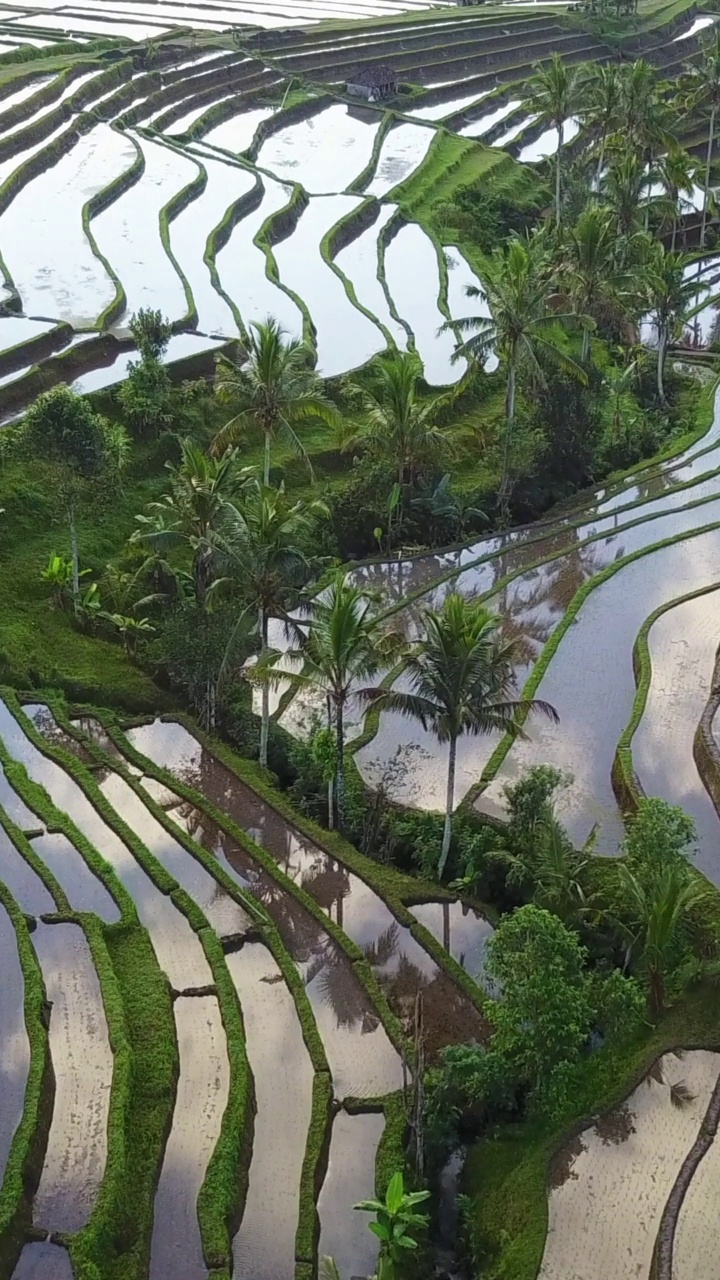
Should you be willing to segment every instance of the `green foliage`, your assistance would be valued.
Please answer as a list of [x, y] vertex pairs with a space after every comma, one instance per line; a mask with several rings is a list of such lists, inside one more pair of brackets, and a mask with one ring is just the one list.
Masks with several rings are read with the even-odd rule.
[[107, 425], [91, 408], [87, 400], [61, 384], [51, 390], [40, 395], [27, 412], [23, 421], [21, 444], [30, 456], [39, 456], [84, 478], [96, 477], [112, 459]]
[[696, 837], [696, 833], [693, 821], [679, 806], [669, 804], [660, 798], [642, 798], [629, 825], [624, 845], [625, 862], [636, 878], [646, 884], [669, 869], [687, 870], [689, 856]]
[[171, 386], [167, 369], [149, 348], [143, 352], [141, 361], [129, 361], [127, 375], [117, 393], [119, 403], [127, 421], [134, 432], [141, 435], [156, 435], [172, 423], [171, 398]]
[[150, 360], [158, 362], [167, 349], [172, 333], [172, 325], [163, 315], [161, 311], [148, 308], [142, 308], [132, 315], [129, 325], [130, 331], [142, 358], [143, 363]]
[[403, 1173], [398, 1170], [390, 1179], [383, 1200], [365, 1200], [357, 1204], [354, 1208], [375, 1213], [375, 1220], [369, 1223], [369, 1228], [380, 1241], [380, 1256], [378, 1266], [378, 1280], [396, 1280], [400, 1273], [406, 1254], [418, 1250], [417, 1234], [428, 1226], [428, 1214], [417, 1212], [417, 1207], [429, 1199], [430, 1191], [405, 1192]]

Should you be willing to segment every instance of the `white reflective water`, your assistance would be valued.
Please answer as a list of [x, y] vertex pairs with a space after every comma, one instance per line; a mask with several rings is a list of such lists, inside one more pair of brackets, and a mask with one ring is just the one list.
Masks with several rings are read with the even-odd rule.
[[339, 104], [327, 108], [303, 121], [289, 126], [268, 138], [259, 150], [257, 166], [268, 170], [280, 179], [298, 182], [310, 193], [327, 194], [342, 192], [368, 166], [380, 116], [373, 114], [366, 120], [351, 114], [346, 106]]
[[401, 228], [388, 247], [385, 256], [385, 270], [388, 287], [398, 313], [412, 328], [418, 353], [423, 363], [426, 381], [437, 386], [456, 383], [466, 368], [464, 361], [452, 362], [456, 341], [452, 332], [438, 333], [445, 319], [438, 307], [439, 277], [437, 257], [432, 242], [419, 225], [412, 223]]
[[[21, 190], [0, 218], [0, 238], [6, 263], [28, 313], [68, 321], [77, 327], [93, 325], [101, 312], [115, 296], [115, 284], [93, 251], [82, 226], [82, 207], [89, 198], [130, 167], [135, 157], [135, 150], [128, 138], [106, 125], [100, 125], [79, 139], [71, 151]], [[58, 249], [48, 261], [48, 251], [54, 244]]]
[[[517, 157], [520, 162], [527, 163], [533, 163], [555, 155], [558, 147], [558, 131], [554, 126], [544, 131], [536, 140], [527, 144], [521, 149]], [[579, 134], [581, 125], [579, 119], [572, 118], [565, 123], [563, 134], [563, 145], [567, 145]]]
[[375, 177], [366, 189], [367, 194], [382, 197], [407, 177], [423, 160], [435, 135], [434, 129], [412, 124], [403, 124], [391, 130], [383, 142], [378, 159]]
[[207, 184], [202, 194], [182, 211], [170, 224], [169, 231], [171, 248], [190, 285], [198, 313], [198, 328], [207, 333], [235, 337], [238, 331], [234, 317], [228, 304], [213, 286], [209, 269], [203, 258], [209, 233], [220, 223], [228, 207], [244, 193], [251, 189], [254, 179], [250, 172], [220, 161], [213, 161], [204, 155], [203, 164], [207, 173]]
[[378, 237], [382, 229], [397, 210], [393, 204], [383, 204], [377, 219], [371, 226], [336, 255], [335, 261], [353, 285], [357, 298], [389, 331], [401, 351], [407, 350], [407, 334], [404, 328], [392, 317], [385, 293], [378, 277]]
[[269, 316], [275, 317], [292, 337], [302, 337], [302, 315], [295, 302], [266, 275], [267, 260], [264, 253], [253, 241], [267, 218], [287, 204], [291, 193], [289, 188], [264, 175], [263, 180], [264, 194], [260, 205], [241, 219], [234, 228], [226, 244], [216, 255], [216, 265], [222, 286], [238, 307], [245, 325], [264, 320]]
[[293, 234], [273, 249], [281, 281], [294, 290], [306, 303], [317, 333], [318, 369], [327, 378], [363, 364], [386, 345], [380, 329], [350, 302], [341, 281], [322, 258], [319, 244], [327, 231], [362, 201], [362, 196], [341, 196], [313, 197], [301, 215]]
[[187, 312], [187, 303], [181, 279], [166, 253], [160, 237], [159, 213], [166, 203], [197, 176], [197, 164], [165, 145], [137, 138], [145, 156], [145, 169], [139, 180], [93, 220], [93, 230], [98, 246], [112, 264], [124, 286], [127, 306], [117, 323], [121, 324], [142, 307], [160, 309], [171, 321], [181, 318]]
[[461, 128], [459, 132], [462, 136], [475, 137], [482, 137], [493, 127], [503, 120], [521, 105], [521, 100], [515, 99], [503, 104], [487, 115], [480, 118]]
[[237, 154], [242, 153], [250, 146], [258, 126], [262, 120], [269, 118], [274, 112], [273, 107], [259, 107], [233, 116], [208, 131], [204, 136], [205, 142]]

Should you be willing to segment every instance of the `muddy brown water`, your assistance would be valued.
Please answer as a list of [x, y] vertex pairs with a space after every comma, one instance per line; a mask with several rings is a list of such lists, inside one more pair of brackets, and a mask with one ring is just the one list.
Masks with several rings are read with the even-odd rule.
[[22, 1116], [26, 1086], [30, 1063], [30, 1050], [24, 1017], [24, 980], [19, 958], [15, 930], [7, 911], [0, 904], [0, 970], [2, 977], [0, 984], [0, 1185], [2, 1181], [13, 1137]]
[[483, 974], [487, 941], [494, 934], [493, 926], [478, 912], [459, 900], [447, 902], [431, 902], [415, 905], [409, 908], [412, 913], [424, 927], [428, 929], [470, 976], [479, 981]]
[[167, 768], [218, 806], [273, 856], [287, 876], [306, 890], [366, 955], [398, 1016], [411, 1016], [417, 994], [422, 992], [428, 1051], [432, 1054], [449, 1043], [485, 1038], [486, 1026], [475, 1008], [413, 936], [408, 927], [401, 925], [382, 899], [363, 880], [295, 830], [178, 723], [158, 721], [129, 731], [128, 737], [137, 750]]
[[171, 1276], [184, 1280], [206, 1280], [208, 1268], [204, 1261], [197, 1211], [197, 1198], [205, 1178], [207, 1167], [218, 1140], [229, 1093], [230, 1073], [225, 1035], [216, 998], [188, 996], [175, 999], [174, 1008], [180, 1067], [173, 1121], [165, 1151], [159, 1185], [156, 1193], [149, 1276], [151, 1280], [168, 1280]]
[[340, 1110], [333, 1121], [327, 1173], [318, 1200], [320, 1227], [319, 1257], [332, 1256], [338, 1266], [340, 1275], [344, 1277], [369, 1276], [374, 1273], [378, 1250], [377, 1238], [369, 1231], [370, 1214], [353, 1209], [357, 1201], [375, 1197], [375, 1164], [374, 1157], [384, 1129], [384, 1115], [375, 1113], [352, 1115]]
[[0, 734], [9, 753], [25, 766], [31, 779], [44, 786], [57, 808], [65, 811], [79, 829], [112, 867], [134, 901], [140, 919], [147, 929], [160, 966], [176, 991], [211, 984], [211, 974], [200, 942], [185, 918], [166, 895], [161, 893], [135, 859], [129, 849], [103, 820], [80, 788], [59, 765], [42, 754], [27, 737], [4, 703], [0, 702]]
[[245, 943], [240, 950], [227, 955], [227, 963], [241, 1002], [250, 1065], [255, 1083], [256, 1111], [248, 1188], [241, 1225], [233, 1241], [234, 1276], [243, 1280], [293, 1280], [295, 1272], [295, 1237], [298, 1225], [300, 1181], [312, 1106], [313, 1067], [304, 1041], [295, 1005], [278, 967], [266, 947], [260, 943]]
[[73, 1271], [67, 1250], [49, 1241], [25, 1243], [12, 1276], [12, 1280], [73, 1280]]
[[77, 924], [39, 924], [32, 936], [51, 1008], [49, 1038], [55, 1081], [55, 1099], [43, 1169], [33, 1208], [34, 1225], [50, 1232], [76, 1232], [86, 1224], [93, 1210], [104, 1174], [107, 1152], [107, 1129], [113, 1062], [99, 981], [85, 934]]

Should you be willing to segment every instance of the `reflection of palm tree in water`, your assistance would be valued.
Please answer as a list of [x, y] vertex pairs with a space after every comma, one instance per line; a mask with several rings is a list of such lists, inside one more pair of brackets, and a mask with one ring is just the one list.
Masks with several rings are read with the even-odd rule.
[[330, 917], [335, 919], [339, 927], [343, 928], [343, 900], [350, 894], [350, 874], [347, 867], [318, 851], [318, 855], [310, 867], [302, 872], [300, 881], [301, 885], [326, 912]]

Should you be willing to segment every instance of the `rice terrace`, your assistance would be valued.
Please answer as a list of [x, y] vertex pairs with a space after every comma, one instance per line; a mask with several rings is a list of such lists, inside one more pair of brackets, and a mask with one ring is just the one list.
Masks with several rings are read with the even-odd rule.
[[720, 1280], [720, 4], [672, 0], [5, 0], [0, 22], [0, 1280]]

